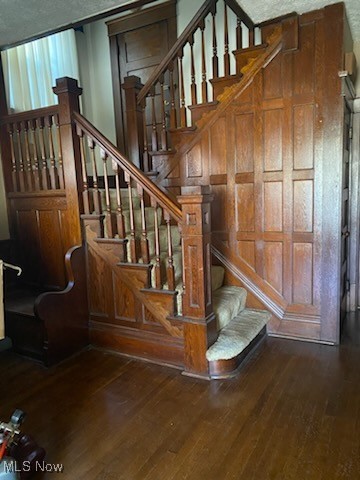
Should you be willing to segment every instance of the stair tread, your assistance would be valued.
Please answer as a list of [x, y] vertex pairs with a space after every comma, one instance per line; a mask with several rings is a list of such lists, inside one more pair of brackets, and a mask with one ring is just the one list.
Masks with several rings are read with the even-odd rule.
[[217, 320], [217, 326], [219, 331], [226, 327], [234, 317], [240, 313], [245, 308], [247, 293], [245, 289], [237, 286], [223, 286], [213, 292], [213, 307]]
[[244, 309], [240, 314], [236, 315], [226, 327], [222, 329], [216, 342], [207, 350], [206, 357], [208, 361], [230, 360], [240, 354], [251, 342], [256, 337], [271, 318], [271, 314], [267, 311], [251, 309]]

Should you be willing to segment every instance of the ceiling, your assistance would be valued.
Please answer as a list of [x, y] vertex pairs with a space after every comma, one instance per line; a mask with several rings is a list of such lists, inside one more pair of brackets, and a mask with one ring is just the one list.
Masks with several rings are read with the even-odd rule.
[[[45, 2], [41, 0], [0, 0], [0, 46], [18, 43], [22, 41], [45, 33], [110, 10], [133, 1], [125, 0], [49, 0]], [[255, 23], [276, 17], [280, 15], [294, 11], [301, 13], [319, 8], [331, 3], [336, 3], [337, 0], [239, 0], [239, 2]], [[354, 40], [360, 42], [360, 11], [359, 0], [344, 0]], [[182, 0], [183, 4], [187, 1], [191, 2], [193, 0]]]

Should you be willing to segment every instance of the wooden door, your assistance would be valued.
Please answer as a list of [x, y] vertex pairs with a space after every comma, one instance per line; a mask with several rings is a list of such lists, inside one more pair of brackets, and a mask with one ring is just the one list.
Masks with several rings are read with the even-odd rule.
[[342, 176], [342, 209], [341, 232], [341, 265], [340, 288], [341, 325], [345, 317], [347, 311], [349, 290], [350, 290], [349, 271], [349, 257], [350, 233], [349, 229], [350, 217], [350, 211], [349, 207], [350, 203], [350, 196], [349, 192], [350, 182], [350, 156], [351, 148], [352, 126], [352, 110], [345, 96], [344, 99], [344, 123], [343, 153]]
[[[127, 128], [126, 123], [124, 94], [121, 87], [125, 77], [132, 75], [139, 76], [144, 85], [152, 72], [165, 56], [177, 39], [176, 20], [176, 0], [172, 0], [154, 7], [108, 22], [108, 31], [110, 42], [113, 88], [117, 143], [121, 151], [127, 153]], [[158, 112], [157, 118], [160, 118], [160, 98], [157, 94], [155, 101]], [[151, 124], [151, 119], [147, 119], [147, 123]]]

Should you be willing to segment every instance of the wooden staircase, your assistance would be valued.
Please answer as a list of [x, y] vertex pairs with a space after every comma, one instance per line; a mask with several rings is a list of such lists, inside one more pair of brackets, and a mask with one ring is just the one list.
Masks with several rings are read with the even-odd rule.
[[[59, 95], [60, 109], [55, 112], [31, 112], [31, 118], [25, 113], [19, 118], [7, 118], [3, 121], [10, 144], [8, 192], [15, 192], [21, 199], [31, 192], [36, 197], [54, 196], [54, 191], [66, 197], [66, 206], [75, 205], [63, 227], [71, 231], [74, 221], [77, 239], [79, 230], [77, 219], [81, 215], [83, 240], [86, 252], [86, 268], [90, 343], [95, 346], [179, 368], [186, 374], [206, 378], [231, 376], [251, 349], [263, 336], [271, 313], [247, 308], [246, 289], [227, 284], [229, 276], [225, 269], [213, 255], [212, 244], [211, 205], [214, 199], [209, 186], [197, 184], [196, 177], [186, 185], [181, 183], [179, 174], [173, 182], [172, 175], [179, 167], [182, 156], [197, 144], [202, 135], [245, 90], [255, 77], [282, 49], [286, 40], [282, 21], [269, 25], [261, 32], [234, 0], [224, 0], [224, 50], [221, 76], [219, 67], [218, 42], [217, 0], [206, 0], [192, 21], [144, 86], [138, 78], [128, 77], [125, 81], [127, 126], [129, 133], [129, 160], [78, 111], [79, 88], [69, 79], [59, 79], [55, 91]], [[16, 312], [16, 319], [12, 319], [12, 302], [7, 303], [9, 325], [25, 325], [24, 315], [30, 318], [28, 325], [35, 337], [34, 355], [42, 359], [52, 325], [47, 320], [51, 301], [58, 306], [60, 297], [52, 296], [43, 311], [39, 306], [29, 312]], [[206, 68], [206, 37], [209, 26], [212, 40], [212, 79]], [[236, 31], [236, 46], [229, 45], [229, 14], [235, 15]], [[230, 357], [220, 353], [233, 334]], [[155, 98], [160, 98], [161, 118], [156, 117]], [[186, 66], [188, 62], [190, 97], [186, 94]], [[53, 145], [52, 131], [55, 127], [58, 133], [57, 150]], [[41, 163], [37, 156], [36, 137], [41, 140]], [[61, 321], [53, 332], [63, 339]], [[34, 152], [29, 149], [29, 132], [33, 132]], [[196, 81], [198, 64], [196, 58], [200, 60], [201, 82]], [[42, 178], [51, 183], [43, 188], [36, 188]], [[50, 133], [48, 141], [42, 140], [45, 125]], [[230, 50], [234, 52], [235, 68], [231, 69]], [[168, 85], [169, 101], [165, 101], [165, 85]], [[73, 300], [66, 304], [68, 309], [75, 304]], [[59, 171], [62, 184], [56, 180]], [[63, 117], [55, 121], [59, 112]]]

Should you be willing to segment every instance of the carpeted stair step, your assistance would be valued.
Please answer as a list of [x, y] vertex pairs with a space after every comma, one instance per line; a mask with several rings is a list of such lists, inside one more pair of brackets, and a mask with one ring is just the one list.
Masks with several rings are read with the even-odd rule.
[[217, 321], [217, 329], [220, 331], [229, 324], [232, 319], [245, 309], [247, 292], [244, 288], [233, 286], [224, 286], [213, 291], [213, 306]]
[[[129, 210], [129, 192], [127, 188], [120, 188], [121, 201], [123, 210]], [[111, 211], [116, 212], [117, 210], [117, 202], [116, 189], [110, 187], [109, 191], [110, 195], [110, 199]], [[140, 199], [137, 193], [136, 188], [132, 188], [132, 197], [133, 205], [134, 209], [140, 209]], [[102, 210], [106, 212], [106, 203], [105, 190], [100, 188]]]
[[228, 360], [237, 357], [256, 337], [266, 325], [272, 316], [268, 311], [249, 309], [244, 309], [241, 313], [235, 316], [225, 328], [223, 328], [219, 334], [217, 341], [207, 350], [206, 357], [209, 362]]
[[[224, 267], [213, 265], [211, 267], [211, 277], [213, 296], [216, 291], [222, 287], [224, 279], [225, 271]], [[179, 282], [177, 284], [176, 291], [178, 292], [177, 301], [178, 315], [182, 315], [182, 297], [183, 289], [182, 278], [179, 278]], [[165, 284], [164, 288], [167, 288], [167, 285]]]

